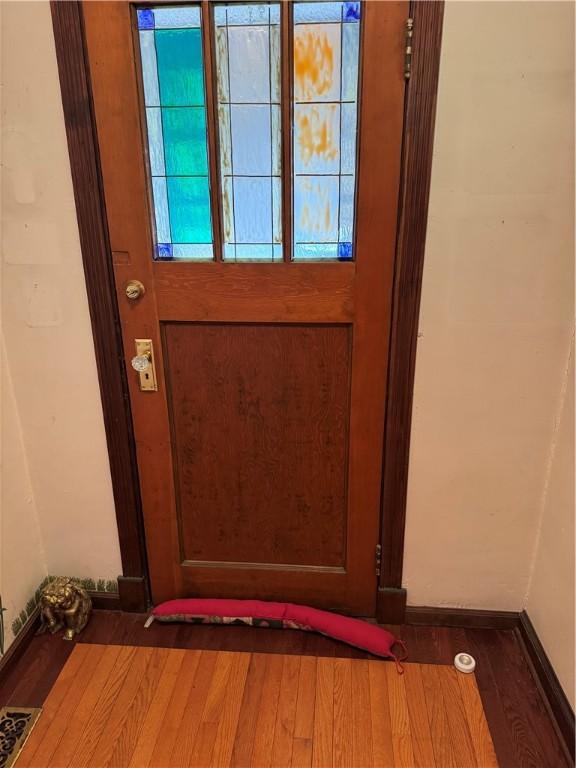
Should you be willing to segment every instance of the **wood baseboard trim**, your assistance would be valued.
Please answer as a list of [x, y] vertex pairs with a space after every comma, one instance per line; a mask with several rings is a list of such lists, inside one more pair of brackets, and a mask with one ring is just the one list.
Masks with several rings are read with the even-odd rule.
[[119, 594], [93, 591], [89, 592], [93, 608], [97, 610], [110, 610], [117, 611], [121, 610], [121, 604]]
[[558, 730], [573, 761], [575, 757], [575, 715], [532, 623], [526, 611], [522, 611], [519, 615], [517, 629], [532, 667], [535, 676], [540, 684], [541, 690], [550, 710], [551, 715], [557, 726]]
[[11, 669], [21, 657], [40, 627], [40, 610], [37, 606], [23, 627], [5, 653], [0, 659], [0, 684], [2, 684], [10, 672]]
[[143, 577], [133, 577], [119, 576], [118, 579], [120, 610], [128, 612], [143, 612], [147, 611], [149, 604], [146, 579]]
[[406, 606], [404, 623], [409, 625], [452, 627], [484, 629], [514, 629], [519, 625], [520, 613], [512, 611], [503, 611], [417, 606]]

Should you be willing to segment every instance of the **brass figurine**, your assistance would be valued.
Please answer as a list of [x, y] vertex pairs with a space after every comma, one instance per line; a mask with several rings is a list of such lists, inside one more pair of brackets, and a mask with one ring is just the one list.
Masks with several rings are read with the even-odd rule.
[[78, 583], [67, 577], [59, 577], [50, 582], [42, 591], [40, 600], [42, 624], [41, 631], [49, 630], [53, 634], [63, 627], [65, 628], [64, 639], [71, 640], [86, 626], [92, 606], [90, 597], [87, 593]]

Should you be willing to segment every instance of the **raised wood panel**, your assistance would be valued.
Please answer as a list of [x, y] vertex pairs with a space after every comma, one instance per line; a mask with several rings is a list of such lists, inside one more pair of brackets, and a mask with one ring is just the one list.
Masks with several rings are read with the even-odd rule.
[[169, 389], [182, 559], [188, 561], [234, 562], [344, 567], [346, 560], [348, 434], [350, 382], [351, 328], [343, 325], [265, 325], [169, 323], [164, 325], [166, 377]]
[[215, 322], [351, 322], [354, 316], [354, 263], [311, 264], [293, 263], [250, 264], [216, 263], [195, 264], [155, 262], [153, 266], [158, 313], [161, 320], [183, 321], [204, 320]]

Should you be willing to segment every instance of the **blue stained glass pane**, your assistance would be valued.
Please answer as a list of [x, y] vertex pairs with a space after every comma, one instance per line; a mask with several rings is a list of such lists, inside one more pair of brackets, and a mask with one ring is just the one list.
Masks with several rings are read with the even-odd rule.
[[271, 244], [236, 244], [235, 257], [236, 261], [264, 261], [269, 262], [274, 260], [273, 250]]
[[138, 28], [142, 30], [154, 29], [155, 24], [154, 13], [153, 9], [138, 9], [137, 14]]
[[171, 229], [173, 242], [182, 243], [208, 243], [212, 242], [210, 203], [208, 177], [168, 177], [167, 182]]
[[169, 215], [166, 179], [164, 176], [152, 177], [152, 188], [155, 213], [156, 235], [157, 242], [171, 242], [170, 221]]
[[162, 108], [162, 116], [166, 170], [167, 175], [183, 176], [188, 175], [192, 176], [208, 174], [208, 163], [206, 147], [206, 119], [205, 108], [200, 107], [180, 108]]
[[171, 8], [156, 8], [154, 11], [156, 29], [163, 28], [196, 28], [200, 27], [200, 8], [196, 6], [180, 6]]
[[270, 105], [246, 105], [231, 105], [231, 129], [233, 153], [234, 175], [271, 175], [272, 154], [270, 142], [271, 116]]
[[360, 2], [343, 2], [343, 22], [355, 22], [359, 21], [360, 17]]
[[187, 244], [175, 243], [172, 245], [173, 259], [192, 260], [213, 260], [213, 248], [212, 244]]
[[155, 37], [161, 106], [204, 106], [204, 80], [202, 50], [202, 41], [200, 29], [188, 29], [170, 30], [164, 29], [155, 31]]
[[235, 177], [233, 182], [234, 190], [234, 214], [236, 243], [258, 243], [263, 244], [272, 243], [272, 202], [271, 181], [270, 177], [257, 177], [253, 178]]
[[294, 23], [340, 22], [342, 18], [342, 2], [303, 2], [294, 4]]
[[355, 172], [356, 160], [357, 111], [356, 103], [343, 103], [341, 109], [342, 109], [341, 128], [341, 174], [351, 174]]
[[336, 260], [338, 257], [338, 243], [319, 243], [315, 244], [305, 243], [294, 243], [294, 260], [301, 260], [321, 261], [329, 259]]
[[155, 107], [151, 108], [147, 107], [146, 110], [150, 168], [152, 176], [161, 176], [165, 175], [164, 151], [162, 125], [161, 112], [160, 108]]
[[343, 27], [342, 34], [342, 100], [347, 101], [355, 101], [357, 97], [359, 59], [359, 26], [355, 24], [348, 24]]
[[342, 176], [340, 182], [340, 204], [339, 227], [339, 241], [349, 241], [353, 239], [354, 202], [355, 190], [355, 180], [354, 176]]
[[156, 250], [157, 258], [160, 260], [172, 260], [173, 256], [172, 243], [159, 243]]
[[228, 25], [240, 25], [244, 26], [248, 25], [269, 24], [269, 18], [270, 6], [265, 4], [243, 4], [240, 3], [227, 6], [227, 21]]
[[352, 242], [339, 242], [338, 247], [338, 260], [351, 260], [353, 255]]
[[159, 106], [160, 102], [157, 69], [156, 52], [153, 31], [141, 31], [139, 34], [142, 66], [142, 70], [144, 93], [145, 106]]

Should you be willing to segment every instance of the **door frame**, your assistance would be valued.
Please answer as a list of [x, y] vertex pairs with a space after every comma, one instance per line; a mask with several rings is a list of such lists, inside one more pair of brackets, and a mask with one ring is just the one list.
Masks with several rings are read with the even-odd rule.
[[[108, 450], [123, 572], [118, 578], [121, 610], [145, 612], [149, 603], [149, 583], [136, 454], [108, 232], [80, 0], [51, 0], [51, 10], [72, 178]], [[409, 13], [413, 21], [411, 72], [406, 91], [396, 252], [395, 259], [382, 478], [380, 542], [381, 556], [376, 617], [379, 622], [403, 623], [407, 592], [402, 588], [405, 518], [415, 362], [431, 171], [436, 101], [444, 4], [443, 0], [411, 0]]]

